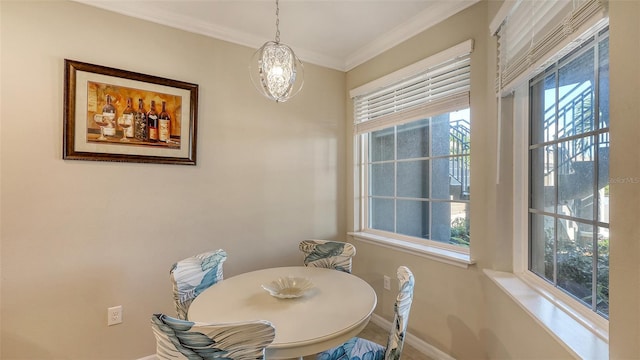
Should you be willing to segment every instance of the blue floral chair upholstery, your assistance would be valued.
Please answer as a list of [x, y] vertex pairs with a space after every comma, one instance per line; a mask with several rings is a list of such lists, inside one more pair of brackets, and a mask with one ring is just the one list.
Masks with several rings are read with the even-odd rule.
[[151, 319], [152, 329], [156, 339], [156, 358], [170, 360], [183, 359], [193, 360], [206, 359], [246, 360], [265, 359], [265, 348], [275, 339], [275, 329], [270, 322], [262, 320], [249, 322], [216, 324], [198, 323], [178, 319], [162, 314], [154, 314]]
[[187, 320], [187, 311], [192, 301], [204, 290], [222, 280], [223, 280], [223, 264], [227, 258], [227, 254], [223, 249], [207, 252], [190, 257], [175, 263], [170, 270], [170, 277], [173, 287], [173, 293], [178, 319]]
[[351, 339], [339, 346], [326, 351], [322, 352], [317, 355], [317, 360], [399, 360], [402, 351], [407, 328], [409, 314], [413, 298], [414, 282], [414, 277], [411, 271], [405, 266], [400, 266], [397, 270], [397, 274], [400, 284], [400, 289], [394, 307], [394, 318], [393, 327], [390, 332], [386, 347], [371, 341], [357, 337]]
[[351, 274], [352, 268], [352, 258], [356, 253], [356, 248], [351, 243], [323, 240], [305, 240], [300, 242], [299, 249], [304, 255], [304, 262], [305, 266], [311, 266], [334, 269], [346, 272]]

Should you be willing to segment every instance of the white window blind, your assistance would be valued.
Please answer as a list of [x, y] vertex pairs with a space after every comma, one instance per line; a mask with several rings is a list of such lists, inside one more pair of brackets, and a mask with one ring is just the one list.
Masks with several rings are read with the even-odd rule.
[[[514, 2], [505, 2], [505, 6], [511, 6], [505, 17], [499, 24], [495, 34], [498, 38], [498, 75], [496, 87], [500, 90], [510, 89], [514, 86], [524, 77], [529, 77], [538, 72], [547, 64], [570, 51], [592, 35], [588, 30], [595, 27], [597, 23], [606, 18], [606, 2], [602, 0], [519, 0]], [[574, 47], [569, 46], [573, 43]]]
[[376, 81], [350, 91], [354, 101], [355, 134], [361, 134], [409, 122], [428, 117], [469, 107], [470, 101], [470, 73], [472, 41], [469, 40], [450, 49], [444, 51]]

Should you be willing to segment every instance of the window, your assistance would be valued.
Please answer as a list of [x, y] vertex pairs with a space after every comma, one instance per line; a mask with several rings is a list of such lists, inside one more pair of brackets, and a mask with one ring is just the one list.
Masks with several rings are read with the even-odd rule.
[[442, 247], [467, 253], [470, 241], [469, 224], [470, 174], [471, 149], [470, 144], [470, 128], [471, 124], [469, 102], [471, 40], [468, 41], [397, 72], [352, 91], [355, 113], [355, 132], [360, 172], [358, 181], [360, 198], [360, 231], [406, 242]]
[[598, 0], [561, 0], [555, 1], [518, 0], [503, 3], [489, 29], [497, 38], [497, 74], [496, 85], [499, 112], [498, 128], [503, 118], [513, 124], [513, 274], [484, 269], [485, 273], [570, 351], [576, 358], [606, 358], [608, 354], [608, 185], [609, 114], [608, 109], [608, 23], [606, 3]]
[[367, 223], [368, 228], [424, 239], [464, 246], [469, 246], [468, 208], [469, 200], [470, 131], [469, 108], [459, 111], [451, 112], [372, 132], [365, 135], [369, 150], [365, 159], [366, 176], [368, 180], [366, 193]]
[[608, 317], [609, 289], [609, 234], [608, 189], [609, 181], [608, 30], [605, 28], [583, 43], [576, 49], [554, 63], [529, 82], [529, 145], [528, 149], [529, 165], [529, 270], [604, 317]]

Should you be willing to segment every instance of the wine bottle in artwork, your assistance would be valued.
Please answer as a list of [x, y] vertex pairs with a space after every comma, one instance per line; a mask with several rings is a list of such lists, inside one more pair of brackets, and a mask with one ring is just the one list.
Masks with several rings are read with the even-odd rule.
[[123, 127], [124, 136], [128, 138], [133, 138], [134, 134], [134, 129], [132, 125], [134, 124], [134, 116], [135, 112], [132, 106], [132, 99], [127, 97], [127, 105], [123, 112], [122, 117], [123, 115], [124, 120], [122, 123], [128, 125], [125, 127]]
[[152, 100], [151, 103], [149, 112], [147, 113], [148, 129], [148, 141], [153, 142], [158, 142], [158, 114], [155, 109], [155, 101]]
[[141, 141], [147, 141], [147, 119], [146, 114], [143, 107], [143, 100], [140, 98], [138, 101], [138, 108], [134, 115], [134, 136], [136, 140]]
[[106, 103], [103, 107], [102, 112], [103, 117], [103, 121], [108, 124], [104, 127], [104, 135], [109, 136], [116, 136], [116, 125], [115, 121], [116, 117], [116, 110], [112, 103], [112, 99], [110, 95], [106, 95]]
[[166, 103], [164, 100], [162, 103], [162, 110], [158, 117], [158, 137], [159, 141], [163, 142], [168, 143], [170, 142], [171, 128], [171, 119], [169, 114], [166, 110]]

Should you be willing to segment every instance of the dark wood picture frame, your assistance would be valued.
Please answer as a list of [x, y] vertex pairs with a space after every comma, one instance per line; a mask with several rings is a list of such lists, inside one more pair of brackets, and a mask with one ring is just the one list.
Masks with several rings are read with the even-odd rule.
[[[65, 59], [63, 151], [63, 159], [101, 161], [196, 165], [196, 156], [198, 88], [196, 84]], [[127, 106], [129, 102], [134, 112], [138, 111], [139, 100], [143, 105], [143, 113], [147, 116], [153, 101], [157, 115], [161, 113], [166, 103], [165, 120], [158, 125], [150, 126], [140, 117], [134, 121]], [[125, 127], [121, 127], [124, 118]]]

